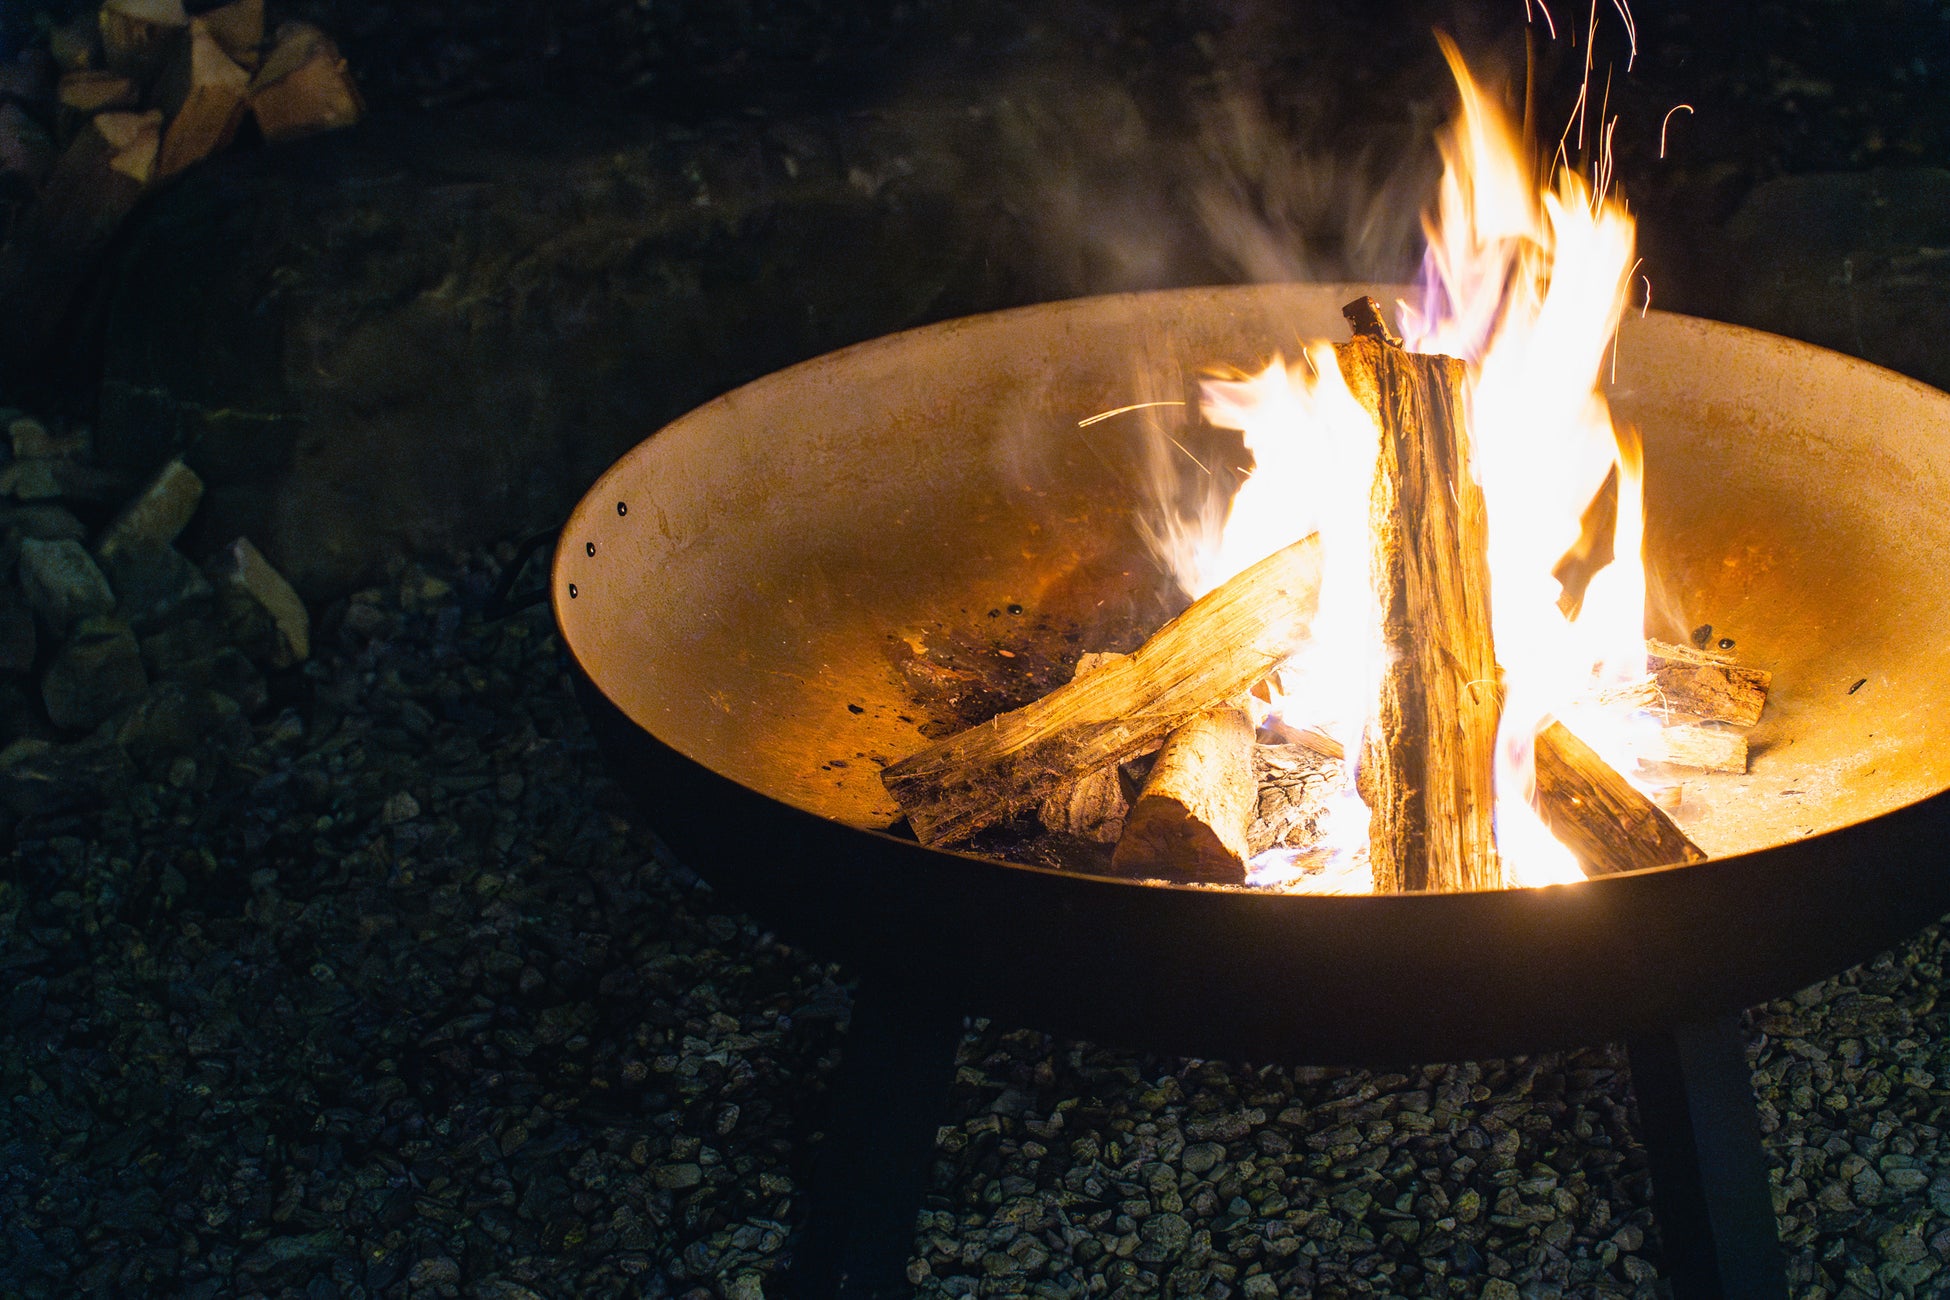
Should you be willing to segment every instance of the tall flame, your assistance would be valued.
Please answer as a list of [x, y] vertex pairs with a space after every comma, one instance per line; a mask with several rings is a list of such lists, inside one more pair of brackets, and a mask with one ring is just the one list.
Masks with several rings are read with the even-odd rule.
[[[1411, 350], [1452, 354], [1466, 361], [1474, 465], [1488, 508], [1493, 633], [1506, 691], [1497, 767], [1497, 839], [1512, 882], [1529, 885], [1582, 879], [1572, 855], [1552, 838], [1531, 807], [1533, 737], [1554, 717], [1575, 717], [1579, 733], [1622, 771], [1632, 771], [1632, 733], [1580, 707], [1599, 687], [1633, 681], [1644, 674], [1641, 465], [1635, 437], [1614, 427], [1599, 381], [1625, 304], [1633, 260], [1633, 221], [1621, 205], [1566, 167], [1548, 185], [1502, 109], [1473, 80], [1452, 42], [1441, 42], [1461, 95], [1461, 114], [1439, 141], [1445, 167], [1414, 302], [1402, 305], [1403, 331]], [[1179, 572], [1196, 595], [1315, 527], [1322, 533], [1325, 569], [1314, 650], [1282, 672], [1274, 705], [1290, 721], [1327, 730], [1356, 756], [1384, 667], [1369, 573], [1368, 503], [1378, 446], [1378, 431], [1342, 381], [1333, 348], [1322, 344], [1249, 378], [1205, 383], [1201, 406], [1212, 424], [1241, 430], [1256, 462], [1218, 537], [1182, 557]], [[1614, 475], [1618, 509], [1610, 544], [1616, 559], [1591, 578], [1572, 614], [1559, 607], [1565, 588], [1553, 570], [1580, 541], [1588, 508]]]

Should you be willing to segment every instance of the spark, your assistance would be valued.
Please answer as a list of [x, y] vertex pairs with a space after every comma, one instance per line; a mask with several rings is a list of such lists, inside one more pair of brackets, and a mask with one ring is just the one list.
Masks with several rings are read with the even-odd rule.
[[1681, 103], [1669, 109], [1662, 122], [1658, 157], [1662, 160], [1666, 157], [1667, 141], [1667, 129], [1673, 114], [1683, 109], [1690, 115], [1694, 113], [1693, 105]]
[[[1534, 0], [1537, 10], [1542, 13], [1551, 39], [1555, 40], [1557, 36], [1553, 16], [1542, 0]], [[1532, 21], [1531, 12], [1532, 0], [1525, 0], [1526, 18], [1526, 24]]]
[[1641, 319], [1645, 318], [1649, 310], [1652, 294], [1652, 287], [1648, 276], [1641, 275], [1640, 279], [1644, 286], [1644, 297], [1641, 309]]
[[1614, 5], [1624, 23], [1628, 39], [1628, 50], [1627, 71], [1631, 72], [1637, 53], [1635, 21], [1627, 0], [1613, 0]]
[[1078, 421], [1077, 428], [1086, 427], [1125, 413], [1148, 408], [1187, 405], [1183, 400], [1161, 400], [1136, 403], [1101, 412]]

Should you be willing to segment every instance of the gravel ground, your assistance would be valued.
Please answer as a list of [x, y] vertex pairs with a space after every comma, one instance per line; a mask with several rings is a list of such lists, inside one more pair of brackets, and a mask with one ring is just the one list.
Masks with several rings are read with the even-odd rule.
[[[757, 1297], [776, 1292], [849, 1006], [840, 973], [780, 944], [631, 830], [567, 690], [562, 654], [540, 609], [493, 626], [477, 615], [498, 566], [479, 556], [436, 573], [416, 567], [323, 613], [314, 660], [283, 677], [244, 754], [204, 754], [196, 780], [146, 785], [101, 813], [23, 821], [0, 885], [0, 958], [7, 999], [0, 1058], [0, 1296], [618, 1296]], [[1659, 1253], [1622, 1055], [1610, 1049], [1383, 1074], [1162, 1060], [980, 1023], [967, 1034], [910, 1272], [923, 1296], [1212, 1295], [1655, 1296]], [[1950, 1249], [1950, 1150], [1941, 1149], [1949, 1032], [1937, 1004], [1946, 940], [1933, 928], [1904, 949], [1753, 1016], [1756, 1079], [1797, 1297], [1938, 1295]]]

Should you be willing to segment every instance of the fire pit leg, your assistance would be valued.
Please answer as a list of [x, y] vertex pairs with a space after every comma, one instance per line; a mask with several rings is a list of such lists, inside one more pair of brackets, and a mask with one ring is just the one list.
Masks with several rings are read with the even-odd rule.
[[1680, 1028], [1628, 1042], [1632, 1080], [1650, 1163], [1655, 1217], [1675, 1300], [1784, 1300], [1788, 1295], [1783, 1260], [1759, 1137], [1756, 1105], [1737, 1016]]
[[961, 1015], [935, 1002], [918, 999], [891, 981], [861, 978], [834, 1088], [825, 1142], [815, 1158], [807, 1222], [792, 1265], [791, 1294], [801, 1300], [887, 1300], [912, 1294], [906, 1270], [914, 1246], [916, 1218], [933, 1158], [935, 1133], [943, 1117], [962, 1027]]

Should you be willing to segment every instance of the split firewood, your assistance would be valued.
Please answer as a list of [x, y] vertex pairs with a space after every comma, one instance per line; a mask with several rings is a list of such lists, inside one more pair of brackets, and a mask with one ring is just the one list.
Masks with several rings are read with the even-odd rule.
[[171, 175], [229, 145], [245, 112], [250, 74], [229, 56], [202, 17], [191, 21], [189, 40], [158, 83], [157, 102], [171, 116], [161, 144], [158, 171], [163, 176]]
[[1670, 864], [1703, 862], [1707, 857], [1659, 807], [1632, 786], [1561, 722], [1553, 722], [1537, 735], [1535, 743], [1536, 807], [1555, 837], [1569, 848], [1589, 877]]
[[1382, 641], [1388, 664], [1360, 766], [1361, 792], [1371, 811], [1370, 856], [1377, 891], [1494, 889], [1504, 884], [1493, 835], [1495, 737], [1502, 708], [1490, 622], [1486, 506], [1472, 470], [1463, 396], [1464, 364], [1455, 358], [1408, 353], [1388, 332], [1372, 299], [1362, 299], [1344, 309], [1358, 336], [1336, 349], [1347, 387], [1380, 425], [1379, 453], [1371, 500], [1373, 553], [1370, 567], [1382, 616]]
[[1277, 847], [1301, 847], [1312, 843], [1320, 836], [1320, 821], [1335, 790], [1344, 783], [1344, 766], [1338, 751], [1330, 757], [1302, 744], [1256, 744], [1252, 760], [1257, 791], [1255, 811], [1246, 836], [1249, 857]]
[[[1114, 761], [1073, 781], [1044, 800], [1039, 810], [1039, 821], [1050, 831], [1100, 843], [1115, 844], [1122, 833], [1129, 808], [1118, 766]], [[1090, 652], [1079, 657], [1072, 680], [1080, 679], [1106, 665], [1127, 657], [1113, 652]]]
[[60, 109], [67, 113], [83, 117], [107, 110], [132, 109], [139, 104], [139, 89], [132, 78], [104, 70], [89, 69], [70, 72], [63, 75], [57, 88], [57, 101]]
[[954, 842], [1035, 805], [1078, 776], [1150, 751], [1187, 720], [1244, 693], [1305, 645], [1318, 604], [1320, 544], [1312, 535], [1267, 557], [1192, 604], [1130, 655], [1027, 705], [940, 741], [888, 767], [881, 776], [921, 842], [932, 845]]
[[245, 69], [255, 71], [261, 62], [264, 39], [264, 0], [232, 0], [227, 4], [203, 12], [198, 17], [228, 56]]
[[145, 83], [164, 66], [184, 36], [190, 20], [181, 0], [105, 0], [97, 16], [105, 64], [109, 70]]
[[1653, 742], [1651, 750], [1640, 755], [1641, 766], [1690, 769], [1706, 772], [1743, 774], [1747, 771], [1749, 758], [1747, 737], [1740, 731], [1716, 725], [1690, 722], [1674, 722], [1663, 727]]
[[363, 102], [336, 45], [323, 31], [304, 23], [288, 22], [279, 25], [274, 43], [249, 87], [250, 106], [266, 141], [276, 142], [356, 124], [363, 112]]
[[1243, 883], [1248, 852], [1247, 832], [1258, 802], [1253, 763], [1254, 727], [1245, 710], [1235, 705], [1224, 704], [1194, 716], [1170, 734], [1128, 815], [1111, 861], [1114, 873], [1129, 876], [1160, 876], [1214, 883]]
[[1674, 712], [1707, 721], [1749, 726], [1760, 720], [1772, 678], [1768, 671], [1739, 665], [1727, 656], [1653, 640], [1646, 641], [1648, 677], [1644, 681], [1601, 695], [1602, 702], [1628, 702], [1646, 710]]

